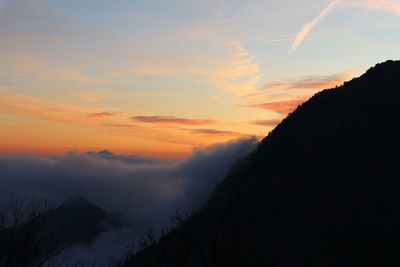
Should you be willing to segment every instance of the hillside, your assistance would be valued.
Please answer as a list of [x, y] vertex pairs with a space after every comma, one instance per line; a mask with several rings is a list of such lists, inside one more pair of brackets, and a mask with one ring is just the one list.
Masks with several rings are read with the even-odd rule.
[[57, 233], [58, 240], [68, 247], [78, 244], [89, 246], [98, 236], [105, 232], [121, 228], [124, 224], [122, 218], [94, 205], [84, 198], [74, 198], [66, 201], [61, 205], [55, 209], [47, 211], [41, 215], [45, 223], [44, 230], [50, 233]]
[[400, 71], [400, 61], [387, 61], [368, 70], [365, 74], [338, 87], [319, 92], [299, 107], [276, 127], [259, 145], [256, 150], [232, 169], [225, 179], [215, 190], [212, 197], [202, 209], [188, 218], [179, 220], [176, 228], [163, 236], [158, 243], [150, 243], [137, 254], [127, 259], [123, 266], [367, 266], [397, 266], [400, 262], [399, 246], [400, 236], [400, 171], [399, 167], [400, 129], [398, 125], [400, 114], [398, 103], [400, 88], [398, 78]]
[[0, 213], [0, 266], [5, 267], [23, 267], [28, 266], [32, 267], [47, 266], [79, 266], [74, 263], [69, 263], [68, 254], [64, 255], [65, 249], [78, 245], [83, 245], [89, 247], [96, 238], [105, 232], [121, 228], [123, 224], [120, 216], [108, 212], [94, 205], [85, 199], [81, 198], [71, 199], [65, 202], [55, 209], [47, 209], [45, 200], [37, 200], [33, 198], [29, 199], [15, 200], [11, 205], [9, 213]]

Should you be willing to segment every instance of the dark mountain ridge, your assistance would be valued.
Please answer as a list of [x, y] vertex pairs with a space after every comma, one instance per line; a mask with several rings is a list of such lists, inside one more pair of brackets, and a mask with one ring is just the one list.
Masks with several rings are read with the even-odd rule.
[[399, 162], [400, 134], [398, 100], [400, 96], [400, 61], [387, 61], [368, 70], [365, 74], [338, 87], [321, 91], [300, 106], [277, 126], [259, 145], [256, 150], [232, 169], [222, 183], [218, 185], [211, 198], [201, 210], [188, 218], [179, 221], [179, 226], [161, 237], [160, 241], [152, 244], [126, 260], [125, 266], [397, 266], [400, 262], [400, 174]]
[[109, 212], [94, 205], [84, 198], [79, 198], [69, 199], [56, 208], [48, 209], [46, 200], [41, 199], [37, 199], [33, 198], [19, 199], [13, 200], [7, 213], [0, 211], [0, 267], [7, 267], [72, 266], [82, 266], [68, 261], [68, 250], [66, 255], [65, 250], [77, 245], [91, 246], [94, 240], [103, 233], [118, 229], [124, 226], [122, 218], [118, 215]]
[[58, 207], [45, 212], [41, 215], [45, 223], [44, 228], [46, 232], [53, 233], [57, 233], [57, 238], [63, 245], [68, 247], [79, 244], [90, 246], [93, 241], [104, 232], [106, 232], [122, 228], [126, 224], [120, 215], [114, 214], [94, 205], [85, 198], [73, 198], [66, 201]]

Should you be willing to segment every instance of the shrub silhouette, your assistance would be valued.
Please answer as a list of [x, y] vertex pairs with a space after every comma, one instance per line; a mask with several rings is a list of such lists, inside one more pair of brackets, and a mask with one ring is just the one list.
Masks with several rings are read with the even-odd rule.
[[27, 267], [58, 266], [59, 262], [57, 256], [63, 251], [64, 247], [60, 246], [56, 233], [51, 233], [45, 230], [45, 221], [42, 215], [47, 209], [47, 202], [44, 200], [38, 200], [33, 198], [17, 199], [12, 200], [8, 211], [2, 211], [0, 215], [0, 266], [5, 267]]

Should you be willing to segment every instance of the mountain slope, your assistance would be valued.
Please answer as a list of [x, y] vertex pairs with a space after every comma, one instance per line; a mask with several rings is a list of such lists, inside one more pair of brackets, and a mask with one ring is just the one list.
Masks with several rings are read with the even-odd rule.
[[66, 201], [55, 209], [52, 209], [42, 214], [43, 219], [45, 223], [44, 227], [47, 232], [52, 233], [57, 233], [57, 238], [63, 245], [68, 247], [74, 245], [81, 244], [89, 246], [95, 239], [103, 233], [121, 228], [124, 224], [122, 218], [103, 209], [94, 205], [84, 198], [74, 198]]
[[226, 178], [216, 189], [212, 197], [200, 211], [186, 220], [180, 221], [178, 227], [162, 237], [158, 243], [152, 245], [125, 261], [125, 266], [367, 266], [397, 266], [400, 262], [400, 172], [399, 163], [400, 133], [398, 100], [400, 96], [400, 61], [388, 61], [368, 70], [365, 74], [337, 88], [322, 91], [300, 106], [280, 124], [262, 141], [254, 152], [232, 169]]
[[15, 200], [11, 205], [10, 210], [6, 213], [0, 213], [0, 266], [5, 267], [23, 267], [28, 266], [32, 267], [47, 266], [70, 266], [68, 260], [68, 251], [65, 255], [64, 250], [73, 246], [80, 245], [90, 246], [93, 241], [104, 232], [110, 231], [119, 228], [123, 226], [121, 218], [100, 208], [95, 206], [85, 199], [81, 198], [71, 199], [65, 202], [56, 208], [47, 210], [45, 200], [27, 199]]

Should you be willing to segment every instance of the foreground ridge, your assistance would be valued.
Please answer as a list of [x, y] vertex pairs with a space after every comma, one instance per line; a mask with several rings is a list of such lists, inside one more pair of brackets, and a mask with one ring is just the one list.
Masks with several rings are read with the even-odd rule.
[[400, 110], [397, 103], [400, 96], [400, 61], [387, 61], [369, 69], [365, 74], [338, 87], [321, 91], [300, 106], [263, 139], [254, 152], [234, 166], [222, 183], [218, 185], [211, 198], [201, 210], [187, 218], [178, 217], [177, 227], [162, 237], [158, 243], [152, 242], [136, 254], [125, 260], [123, 266], [393, 266], [400, 264], [399, 244], [400, 238], [400, 171], [399, 167], [400, 129], [397, 124], [400, 118]]

